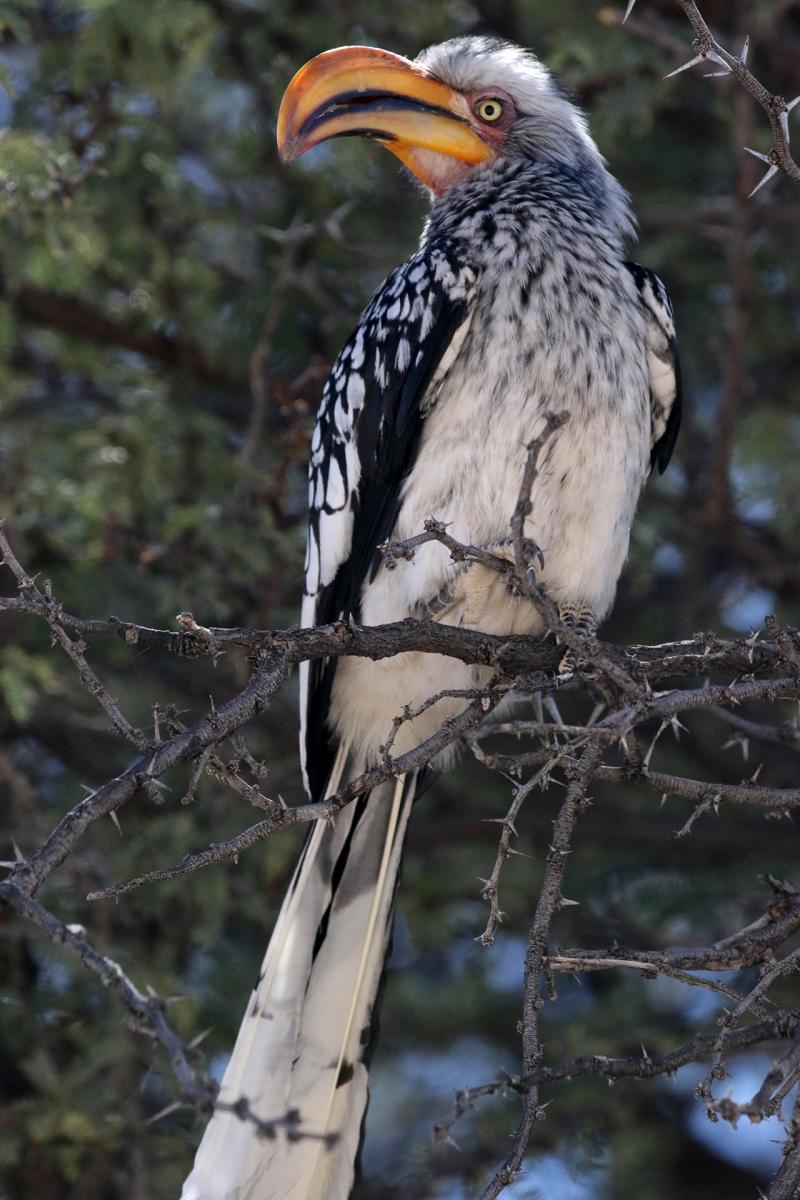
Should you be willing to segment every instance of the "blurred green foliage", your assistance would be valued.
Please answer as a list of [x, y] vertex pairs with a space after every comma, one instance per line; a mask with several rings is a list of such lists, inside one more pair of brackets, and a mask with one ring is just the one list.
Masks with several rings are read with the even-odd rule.
[[[658, 642], [705, 627], [746, 631], [770, 611], [796, 617], [800, 586], [797, 463], [800, 452], [800, 198], [784, 180], [750, 204], [737, 234], [737, 195], [755, 184], [759, 168], [741, 153], [743, 121], [755, 146], [768, 149], [768, 126], [758, 110], [741, 116], [730, 80], [662, 76], [691, 55], [689, 30], [671, 0], [640, 0], [628, 31], [618, 28], [619, 8], [580, 0], [312, 3], [302, 0], [0, 0], [0, 498], [17, 550], [30, 572], [44, 572], [68, 610], [168, 626], [183, 608], [207, 624], [293, 624], [300, 590], [306, 439], [326, 370], [377, 282], [415, 246], [426, 203], [388, 155], [360, 142], [336, 142], [286, 170], [277, 163], [273, 121], [290, 74], [314, 52], [361, 40], [413, 55], [429, 42], [480, 29], [534, 46], [587, 109], [601, 149], [634, 198], [644, 235], [636, 256], [663, 275], [675, 300], [689, 407], [675, 465], [649, 488], [608, 636]], [[515, 1067], [522, 944], [556, 799], [541, 794], [521, 822], [521, 850], [503, 875], [504, 930], [489, 954], [473, 943], [485, 920], [477, 879], [491, 867], [496, 827], [484, 822], [508, 804], [505, 783], [466, 763], [421, 800], [412, 831], [378, 1054], [362, 1198], [465, 1197], [504, 1150], [516, 1104], [490, 1100], [455, 1131], [463, 1150], [429, 1146], [430, 1125], [449, 1109], [451, 1089]], [[127, 1029], [121, 1006], [74, 962], [4, 914], [0, 992], [0, 1196], [142, 1200], [176, 1195], [200, 1130], [189, 1111], [146, 1124], [173, 1096], [168, 1066], [156, 1047]], [[231, 865], [140, 891], [118, 905], [86, 905], [85, 893], [231, 835], [252, 820], [243, 803], [207, 780], [192, 807], [180, 806], [187, 776], [177, 771], [158, 809], [141, 798], [91, 834], [45, 889], [45, 903], [88, 926], [93, 939], [138, 981], [176, 998], [169, 1019], [188, 1041], [210, 1027], [202, 1050], [217, 1073], [232, 1039], [299, 841], [284, 835]], [[559, 915], [557, 936], [567, 945], [710, 943], [754, 917], [766, 902], [758, 871], [789, 872], [793, 844], [785, 828], [743, 812], [701, 822], [689, 840], [672, 836], [689, 813], [675, 800], [659, 812], [649, 794], [601, 788], [576, 840], [567, 883], [582, 906]], [[711, 1125], [705, 1142], [692, 1117], [691, 1081], [679, 1085], [582, 1083], [556, 1091], [515, 1197], [748, 1197], [777, 1154], [766, 1125], [735, 1161]], [[39, 627], [5, 618], [0, 656], [0, 784], [5, 859], [34, 847], [64, 810], [130, 759]], [[662, 1050], [713, 1024], [717, 1010], [673, 986], [600, 976], [564, 982], [544, 1024], [547, 1057]], [[189, 719], [242, 686], [247, 665], [230, 654], [216, 667], [146, 654], [97, 638], [89, 655], [133, 721], [148, 724], [153, 703], [175, 702]], [[700, 7], [731, 45], [751, 32], [753, 68], [777, 90], [798, 93], [799, 6], [710, 0]], [[697, 719], [679, 746], [665, 741], [656, 754], [677, 770], [738, 780], [749, 767], [717, 728]], [[292, 694], [248, 735], [271, 769], [267, 785], [291, 802], [300, 797]], [[725, 511], [711, 506], [723, 385], [732, 389], [735, 433]], [[743, 370], [734, 373], [730, 320], [738, 304], [747, 326]], [[791, 765], [773, 748], [766, 778], [789, 782]]]

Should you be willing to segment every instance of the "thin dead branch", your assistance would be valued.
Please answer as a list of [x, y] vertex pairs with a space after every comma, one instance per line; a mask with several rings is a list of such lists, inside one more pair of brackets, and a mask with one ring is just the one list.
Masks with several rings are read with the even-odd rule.
[[[409, 558], [425, 541], [441, 542], [457, 562], [471, 562], [514, 578], [542, 612], [544, 627], [559, 638], [498, 637], [429, 620], [407, 620], [372, 628], [345, 621], [311, 629], [263, 630], [215, 628], [187, 611], [178, 615], [176, 631], [65, 613], [47, 582], [40, 585], [23, 568], [1, 528], [0, 549], [17, 585], [16, 595], [0, 598], [0, 609], [14, 618], [44, 621], [75, 665], [83, 688], [99, 703], [112, 729], [137, 752], [132, 764], [77, 803], [37, 847], [27, 846], [5, 865], [9, 874], [0, 884], [0, 900], [51, 940], [74, 952], [126, 1005], [132, 1026], [159, 1042], [173, 1067], [177, 1107], [188, 1104], [210, 1112], [214, 1089], [194, 1067], [194, 1051], [180, 1043], [166, 1021], [164, 1000], [143, 994], [90, 944], [86, 932], [58, 921], [35, 897], [40, 888], [71, 855], [94, 822], [117, 811], [141, 790], [160, 798], [166, 775], [181, 763], [190, 766], [184, 801], [194, 801], [206, 775], [263, 812], [263, 818], [231, 838], [90, 893], [90, 900], [124, 897], [141, 886], [238, 859], [247, 849], [290, 826], [333, 817], [342, 807], [386, 780], [421, 770], [462, 737], [482, 763], [509, 776], [515, 785], [482, 894], [490, 909], [480, 941], [489, 947], [503, 918], [499, 888], [527, 802], [554, 783], [566, 786], [545, 860], [542, 887], [532, 920], [525, 959], [520, 1072], [460, 1093], [456, 1117], [480, 1097], [511, 1091], [519, 1093], [523, 1109], [508, 1154], [484, 1190], [484, 1198], [495, 1197], [519, 1174], [533, 1128], [546, 1115], [538, 1087], [577, 1074], [650, 1078], [678, 1062], [711, 1058], [711, 1073], [722, 1071], [722, 1057], [746, 1045], [792, 1036], [796, 1023], [767, 993], [795, 963], [794, 951], [775, 963], [775, 952], [800, 929], [800, 906], [790, 885], [771, 880], [776, 897], [761, 918], [709, 949], [644, 950], [614, 946], [602, 951], [557, 950], [552, 946], [554, 918], [567, 904], [561, 887], [574, 830], [593, 784], [632, 784], [691, 802], [687, 833], [699, 815], [743, 803], [766, 815], [783, 815], [800, 806], [800, 788], [774, 786], [769, 777], [709, 782], [658, 769], [651, 761], [666, 730], [681, 734], [683, 712], [706, 712], [736, 736], [795, 747], [798, 733], [779, 706], [771, 723], [765, 706], [800, 700], [800, 636], [770, 618], [758, 635], [726, 640], [710, 633], [656, 646], [619, 646], [571, 631], [535, 584], [536, 550], [524, 540], [525, 490], [515, 510], [514, 563], [483, 548], [460, 544], [433, 518], [419, 536], [383, 548], [387, 559]], [[251, 756], [241, 734], [246, 724], [269, 707], [297, 662], [350, 655], [382, 659], [412, 651], [453, 657], [494, 672], [485, 686], [435, 693], [418, 706], [402, 709], [387, 732], [380, 762], [321, 803], [289, 806], [261, 790], [266, 767]], [[538, 1020], [545, 994], [555, 997], [554, 973], [599, 970], [634, 971], [647, 978], [662, 974], [718, 995], [730, 1014], [715, 1039], [697, 1039], [662, 1059], [612, 1059], [600, 1055], [559, 1068], [544, 1065]], [[171, 705], [156, 706], [153, 738], [132, 726], [87, 658], [87, 642], [119, 637], [136, 655], [142, 648], [191, 660], [245, 652], [250, 676], [237, 694], [186, 726]], [[710, 1115], [754, 1118], [780, 1105], [797, 1073], [799, 1054], [792, 1048], [776, 1061], [753, 1101], [734, 1110], [708, 1093], [704, 1098]], [[392, 753], [397, 730], [445, 698], [464, 700], [463, 711], [442, 721], [434, 734], [401, 756]], [[565, 645], [576, 652], [578, 666], [570, 684], [570, 702], [588, 704], [586, 716], [565, 720], [551, 688]], [[509, 695], [534, 695], [536, 719], [508, 717], [494, 726], [486, 719]], [[766, 973], [746, 995], [729, 983], [696, 975], [698, 971], [734, 972], [755, 965]], [[540, 439], [529, 451], [525, 478], [530, 482], [547, 445]], [[265, 1123], [264, 1136], [298, 1133], [280, 1116]], [[486, 749], [488, 738], [521, 742], [509, 753]], [[744, 1030], [738, 1021], [752, 1012], [758, 1021]], [[256, 1119], [243, 1101], [236, 1104], [243, 1119]], [[758, 702], [757, 720], [745, 706]]]
[[[746, 146], [742, 148], [767, 166], [766, 172], [750, 194], [755, 194], [780, 171], [800, 188], [800, 167], [793, 159], [790, 142], [789, 119], [791, 113], [800, 103], [800, 95], [787, 102], [783, 97], [773, 93], [755, 77], [747, 66], [749, 39], [745, 41], [743, 48], [738, 56], [727, 50], [713, 35], [694, 0], [675, 0], [691, 24], [695, 37], [693, 44], [694, 57], [668, 74], [669, 78], [697, 65], [714, 64], [723, 69], [715, 74], [732, 76], [759, 105], [768, 116], [772, 137], [772, 147], [766, 154]], [[633, 11], [636, 0], [629, 0], [623, 19], [624, 23]]]

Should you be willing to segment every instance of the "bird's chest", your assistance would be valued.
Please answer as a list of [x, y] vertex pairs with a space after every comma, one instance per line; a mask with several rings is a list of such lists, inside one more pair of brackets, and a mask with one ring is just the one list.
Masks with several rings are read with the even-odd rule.
[[[629, 493], [634, 503], [645, 474], [649, 444], [648, 395], [640, 313], [624, 291], [625, 279], [595, 267], [580, 276], [570, 261], [554, 256], [538, 267], [505, 271], [487, 281], [469, 320], [425, 399], [429, 407], [419, 455], [406, 483], [398, 533], [404, 537], [418, 532], [429, 515], [451, 522], [453, 535], [479, 544], [507, 537], [530, 441], [541, 432], [547, 412], [566, 412], [567, 422], [556, 434], [535, 481], [532, 496], [541, 526], [556, 520], [588, 518], [605, 491], [612, 509], [626, 508]], [[609, 473], [616, 473], [617, 481], [609, 486]]]

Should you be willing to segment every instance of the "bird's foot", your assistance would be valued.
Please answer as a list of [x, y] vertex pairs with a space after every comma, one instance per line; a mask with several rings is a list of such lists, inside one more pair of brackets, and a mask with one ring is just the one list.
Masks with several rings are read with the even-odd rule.
[[[482, 545], [480, 549], [498, 559], [504, 560], [508, 565], [506, 576], [506, 586], [510, 595], [517, 598], [527, 594], [525, 582], [519, 578], [517, 573], [513, 539], [507, 538]], [[523, 542], [523, 554], [525, 562], [529, 568], [534, 568], [538, 565], [540, 571], [544, 566], [544, 553], [533, 539], [527, 538]]]
[[459, 581], [464, 572], [464, 568], [460, 569], [446, 581], [435, 595], [425, 600], [418, 600], [414, 607], [414, 614], [417, 619], [424, 620], [435, 620], [452, 607], [458, 598], [458, 587]]
[[498, 561], [494, 564], [471, 559], [462, 567], [461, 584], [464, 598], [463, 625], [474, 628], [481, 628], [487, 612], [498, 601], [498, 587], [504, 587], [510, 596], [517, 597], [522, 594], [514, 568], [514, 551], [512, 538], [495, 540], [477, 547], [483, 553]]
[[[558, 611], [559, 619], [563, 625], [583, 637], [591, 637], [597, 632], [598, 621], [591, 609], [572, 605], [558, 605]], [[573, 677], [580, 662], [580, 652], [572, 648], [567, 648], [558, 665], [556, 679], [559, 685], [566, 683]]]
[[[512, 599], [517, 600], [528, 595], [526, 578], [520, 578], [517, 571], [513, 538], [507, 538], [480, 545], [479, 550], [497, 560], [493, 563], [474, 560], [464, 565], [461, 583], [466, 598], [463, 623], [474, 628], [481, 628], [488, 610], [497, 604], [502, 594], [501, 587]], [[532, 539], [525, 539], [523, 546], [524, 557], [528, 569], [534, 569], [534, 563], [543, 568], [544, 556], [542, 550]]]
[[[513, 539], [508, 538], [486, 543], [476, 548], [483, 554], [494, 559], [495, 563], [477, 558], [466, 559], [458, 564], [435, 595], [417, 602], [413, 613], [417, 618], [439, 620], [456, 607], [460, 606], [459, 623], [472, 628], [480, 628], [487, 613], [498, 601], [500, 588], [504, 587], [507, 593], [515, 599], [525, 595], [525, 586], [516, 575]], [[526, 539], [524, 546], [526, 561], [531, 565], [536, 562], [543, 566], [544, 558], [541, 550], [532, 540]]]

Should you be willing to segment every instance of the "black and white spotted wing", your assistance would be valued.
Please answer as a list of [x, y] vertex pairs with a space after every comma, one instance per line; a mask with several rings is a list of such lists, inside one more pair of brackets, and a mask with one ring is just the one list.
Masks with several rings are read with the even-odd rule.
[[664, 472], [670, 460], [679, 432], [682, 402], [680, 369], [672, 306], [664, 285], [654, 272], [635, 263], [625, 263], [632, 274], [644, 306], [646, 321], [646, 351], [650, 380], [651, 418], [651, 466], [657, 466], [660, 473]]
[[[325, 387], [312, 439], [309, 475], [309, 516], [302, 625], [324, 624], [350, 614], [358, 617], [362, 585], [379, 564], [378, 545], [390, 536], [397, 520], [402, 483], [415, 459], [424, 417], [424, 394], [455, 333], [467, 316], [477, 276], [451, 242], [442, 239], [426, 244], [413, 258], [393, 272], [375, 295], [335, 363]], [[315, 662], [301, 668], [301, 749], [307, 786], [313, 799], [320, 798], [334, 757], [326, 722], [335, 663]]]

